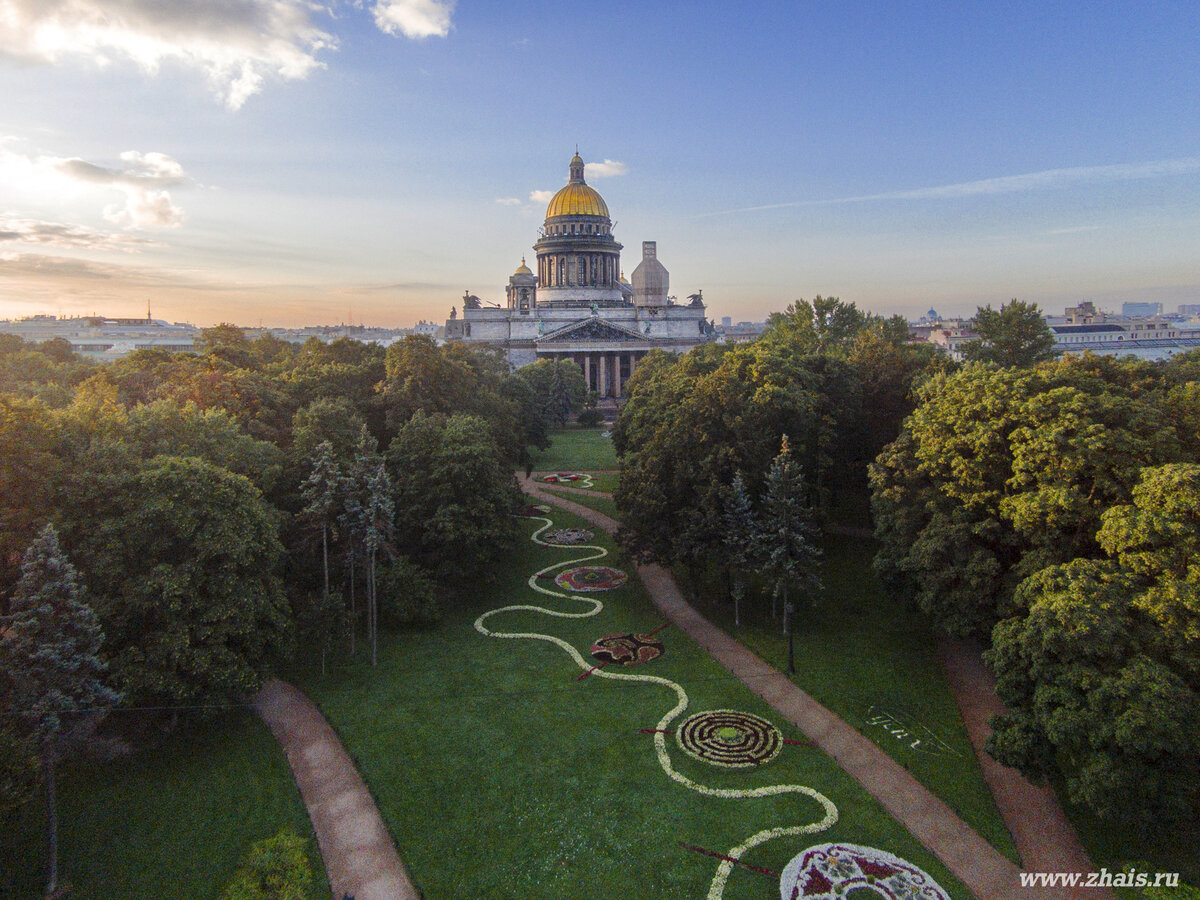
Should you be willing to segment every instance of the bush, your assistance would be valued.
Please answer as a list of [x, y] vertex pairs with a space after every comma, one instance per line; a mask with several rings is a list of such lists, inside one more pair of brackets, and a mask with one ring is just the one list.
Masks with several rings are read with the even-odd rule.
[[222, 900], [307, 900], [313, 880], [313, 874], [305, 849], [306, 841], [290, 830], [283, 830], [273, 837], [255, 843], [230, 885], [222, 896]]
[[380, 619], [386, 626], [393, 627], [438, 621], [440, 614], [435, 594], [434, 583], [425, 569], [403, 556], [399, 556], [380, 566], [376, 575]]
[[589, 408], [580, 412], [577, 420], [579, 425], [586, 427], [593, 427], [599, 425], [604, 421], [603, 414], [599, 409], [593, 408]]

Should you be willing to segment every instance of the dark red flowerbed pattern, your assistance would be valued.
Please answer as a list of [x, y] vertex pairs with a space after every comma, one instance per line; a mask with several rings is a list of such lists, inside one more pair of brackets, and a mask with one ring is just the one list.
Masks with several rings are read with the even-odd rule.
[[927, 873], [890, 853], [874, 848], [850, 844], [823, 844], [808, 848], [791, 860], [782, 874], [780, 885], [781, 900], [842, 900], [853, 888], [867, 888], [886, 900], [949, 900], [949, 895]]
[[663, 643], [647, 634], [620, 633], [603, 637], [593, 643], [590, 650], [592, 657], [606, 664], [617, 663], [627, 666], [636, 665], [650, 661], [662, 655], [665, 649]]
[[610, 590], [619, 587], [624, 584], [627, 579], [627, 574], [620, 570], [604, 566], [583, 566], [566, 570], [558, 575], [555, 580], [558, 585], [569, 590], [580, 592], [586, 592]]

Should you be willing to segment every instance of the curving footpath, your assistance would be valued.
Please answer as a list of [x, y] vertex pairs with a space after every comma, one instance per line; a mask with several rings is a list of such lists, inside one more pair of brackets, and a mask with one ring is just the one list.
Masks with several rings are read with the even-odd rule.
[[422, 900], [409, 878], [382, 821], [374, 801], [347, 752], [314, 703], [298, 689], [277, 679], [269, 680], [251, 702], [282, 746], [313, 824], [334, 900], [348, 896], [358, 900]]
[[[836, 761], [961, 880], [981, 900], [1012, 900], [1023, 897], [1074, 900], [1077, 895], [1063, 888], [1021, 888], [1018, 868], [974, 831], [952, 809], [867, 738], [800, 689], [792, 681], [708, 621], [687, 604], [669, 572], [656, 564], [635, 566], [655, 605], [675, 624]], [[518, 475], [522, 489], [529, 495], [558, 506], [613, 534], [619, 527], [617, 520], [570, 500]], [[1088, 896], [1100, 899], [1102, 892], [1089, 890]]]

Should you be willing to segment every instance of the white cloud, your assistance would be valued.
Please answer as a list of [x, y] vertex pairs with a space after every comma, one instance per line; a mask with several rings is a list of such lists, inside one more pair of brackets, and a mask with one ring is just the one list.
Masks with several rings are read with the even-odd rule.
[[496, 198], [495, 203], [506, 206], [519, 206], [522, 202], [519, 198], [513, 197], [505, 197], [501, 198]]
[[957, 199], [968, 197], [1006, 194], [1065, 188], [1077, 185], [1151, 179], [1171, 176], [1200, 174], [1200, 156], [1146, 163], [1066, 168], [909, 190], [823, 200], [797, 201], [734, 209], [704, 214], [700, 217], [785, 208], [896, 200]]
[[373, 8], [375, 23], [380, 30], [391, 35], [401, 34], [412, 39], [421, 39], [429, 37], [445, 37], [452, 26], [451, 19], [456, 0], [377, 0]]
[[89, 249], [134, 251], [138, 246], [149, 245], [155, 242], [129, 235], [103, 232], [85, 227], [18, 217], [10, 214], [0, 216], [0, 243], [8, 242], [74, 249]]
[[548, 204], [556, 192], [545, 190], [535, 190], [530, 193], [529, 198], [531, 202], [542, 204]]
[[173, 227], [182, 223], [183, 213], [173, 202], [168, 188], [189, 185], [191, 181], [178, 161], [163, 153], [130, 151], [120, 154], [120, 166], [110, 167], [95, 164], [82, 159], [44, 156], [30, 157], [8, 150], [0, 141], [0, 182], [22, 189], [42, 203], [72, 200], [95, 191], [110, 198], [115, 191], [121, 200], [104, 205], [102, 211], [106, 220], [133, 228], [149, 226]]
[[108, 204], [104, 209], [104, 217], [109, 221], [131, 227], [155, 226], [160, 227], [175, 227], [182, 223], [183, 211], [174, 205], [166, 188], [186, 184], [188, 180], [179, 162], [164, 154], [154, 152], [143, 154], [133, 150], [120, 154], [124, 168], [109, 168], [98, 166], [77, 158], [58, 161], [56, 168], [70, 178], [111, 188], [123, 194], [123, 203]]
[[316, 53], [336, 47], [336, 39], [313, 24], [312, 14], [328, 7], [309, 0], [73, 0], [0, 0], [0, 55], [28, 62], [55, 64], [70, 59], [83, 59], [103, 68], [117, 60], [131, 61], [152, 75], [167, 61], [202, 70], [229, 109], [239, 109], [249, 97], [261, 90], [265, 78], [301, 79], [324, 64], [317, 60]]
[[600, 163], [589, 163], [585, 164], [585, 174], [586, 178], [599, 178], [624, 175], [627, 173], [627, 167], [623, 162], [606, 159]]

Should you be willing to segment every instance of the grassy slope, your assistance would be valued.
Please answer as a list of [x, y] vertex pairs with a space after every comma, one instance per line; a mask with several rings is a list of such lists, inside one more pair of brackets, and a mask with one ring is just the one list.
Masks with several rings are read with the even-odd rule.
[[620, 520], [615, 502], [609, 497], [601, 497], [579, 494], [565, 490], [555, 491], [555, 485], [539, 485], [539, 487], [578, 504], [600, 512], [612, 518]]
[[[181, 734], [157, 748], [62, 778], [60, 785], [60, 878], [74, 887], [73, 897], [94, 900], [162, 900], [213, 900], [224, 890], [252, 843], [289, 828], [310, 839], [309, 853], [316, 879], [311, 898], [329, 898], [327, 882], [309, 822], [282, 751], [267, 728], [249, 711], [236, 713], [233, 721], [200, 733]], [[36, 801], [24, 809], [20, 820], [0, 834], [0, 897], [27, 898], [42, 896], [44, 855], [44, 805]]]
[[[984, 780], [936, 654], [936, 639], [924, 619], [889, 601], [872, 572], [873, 542], [859, 538], [833, 536], [825, 538], [824, 595], [816, 606], [797, 604], [794, 682], [867, 736], [948, 804], [983, 837], [1014, 862], [1019, 858]], [[698, 608], [710, 619], [781, 671], [786, 669], [787, 641], [776, 622], [771, 621], [770, 598], [744, 603], [741, 628], [733, 626], [733, 607], [723, 601], [723, 585], [705, 585]], [[900, 739], [869, 719], [885, 711], [906, 722], [922, 744], [918, 750], [911, 747], [912, 738]]]
[[552, 434], [552, 446], [545, 451], [531, 453], [534, 469], [539, 471], [560, 470], [615, 470], [617, 466], [616, 456], [610, 439], [603, 436], [608, 426], [588, 428], [570, 426]]
[[[430, 897], [557, 898], [571, 896], [696, 897], [705, 895], [716, 868], [714, 860], [680, 848], [680, 840], [723, 852], [762, 828], [815, 821], [820, 815], [814, 801], [795, 797], [727, 800], [704, 797], [669, 780], [656, 761], [651, 737], [637, 731], [654, 725], [674, 703], [674, 694], [660, 686], [592, 678], [578, 681], [579, 669], [560, 648], [537, 640], [485, 638], [471, 624], [480, 612], [513, 602], [576, 609], [583, 605], [533, 594], [524, 583], [528, 574], [571, 553], [525, 543], [514, 554], [496, 584], [481, 586], [465, 608], [451, 611], [438, 629], [388, 635], [381, 645], [379, 670], [352, 667], [322, 678], [313, 669], [303, 686], [320, 704], [360, 765], [416, 884]], [[815, 843], [842, 840], [886, 848], [929, 870], [959, 900], [971, 895], [952, 875], [834, 763], [815, 748], [787, 746], [772, 764], [753, 771], [724, 771], [686, 758], [670, 743], [671, 757], [682, 772], [704, 784], [730, 788], [792, 782], [810, 786], [828, 795], [839, 808], [840, 822], [820, 835], [781, 838], [749, 852], [747, 861], [779, 871], [797, 850]], [[675, 678], [689, 692], [692, 711], [715, 708], [742, 709], [771, 719], [792, 739], [800, 736], [683, 634], [667, 628], [665, 657], [629, 672]], [[629, 630], [649, 631], [662, 621], [635, 579], [620, 589], [600, 595], [607, 608], [592, 619], [566, 620], [526, 611], [505, 613], [488, 621], [494, 630], [553, 633], [583, 651], [600, 635]], [[779, 891], [772, 879], [739, 868], [724, 893], [728, 900], [771, 897]], [[555, 510], [556, 526], [582, 526], [581, 520]]]

